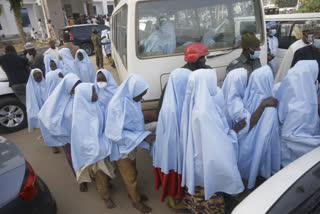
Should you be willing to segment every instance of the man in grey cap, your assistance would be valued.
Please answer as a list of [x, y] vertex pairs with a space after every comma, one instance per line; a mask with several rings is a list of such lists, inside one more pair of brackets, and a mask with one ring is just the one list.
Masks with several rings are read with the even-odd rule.
[[244, 33], [241, 37], [241, 41], [240, 45], [242, 49], [242, 52], [240, 56], [229, 64], [226, 70], [229, 72], [237, 68], [243, 68], [247, 70], [248, 72], [248, 76], [256, 69], [260, 68], [261, 67], [260, 56], [260, 50], [261, 52], [260, 45], [260, 40], [256, 37], [255, 33]]
[[31, 68], [40, 68], [43, 73], [45, 76], [45, 72], [44, 57], [43, 55], [38, 53], [34, 46], [31, 42], [27, 42], [24, 47], [27, 51], [27, 55], [26, 56], [29, 61]]
[[306, 21], [306, 23], [302, 26], [302, 30], [303, 36], [302, 38], [291, 45], [287, 51], [286, 55], [285, 55], [279, 68], [276, 74], [275, 79], [275, 83], [282, 81], [283, 78], [285, 74], [291, 67], [292, 62], [294, 55], [297, 50], [310, 44], [311, 42], [312, 44], [312, 37], [314, 25], [315, 24], [311, 21]]

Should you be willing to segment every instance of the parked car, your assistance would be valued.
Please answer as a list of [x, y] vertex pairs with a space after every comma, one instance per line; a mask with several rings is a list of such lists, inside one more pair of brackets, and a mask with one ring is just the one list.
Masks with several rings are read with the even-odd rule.
[[232, 214], [262, 214], [266, 213], [270, 214], [289, 213], [295, 214], [300, 213], [316, 214], [320, 213], [320, 147], [301, 157], [284, 168], [267, 180], [248, 196], [233, 210]]
[[93, 43], [92, 42], [91, 37], [92, 31], [95, 27], [97, 29], [99, 34], [101, 34], [101, 31], [106, 29], [110, 29], [110, 28], [102, 24], [80, 24], [82, 25], [77, 25], [67, 26], [61, 30], [59, 34], [60, 36], [60, 40], [63, 40], [63, 36], [64, 34], [68, 34], [70, 35], [70, 39], [73, 44], [80, 47], [80, 48], [85, 50], [89, 56], [93, 55], [94, 51]]
[[0, 66], [0, 130], [3, 130], [7, 132], [12, 132], [17, 131], [26, 127], [27, 125], [27, 120], [26, 109], [24, 105], [19, 100], [15, 95], [9, 85], [8, 79], [5, 73]]
[[270, 15], [266, 15], [266, 21], [276, 21], [278, 24], [277, 34], [275, 36], [278, 38], [279, 42], [279, 46], [277, 56], [276, 71], [277, 71], [281, 64], [282, 60], [284, 57], [286, 53], [288, 48], [296, 41], [302, 38], [302, 33], [301, 28], [304, 23], [309, 20], [316, 21], [319, 25], [320, 23], [320, 18], [319, 13], [298, 13], [296, 14], [290, 14]]
[[7, 214], [21, 213], [26, 214], [56, 214], [57, 210], [56, 202], [49, 190], [47, 186], [39, 176], [35, 172], [30, 164], [25, 160], [23, 155], [16, 145], [10, 142], [0, 135], [0, 187], [1, 191], [0, 198], [0, 214]]

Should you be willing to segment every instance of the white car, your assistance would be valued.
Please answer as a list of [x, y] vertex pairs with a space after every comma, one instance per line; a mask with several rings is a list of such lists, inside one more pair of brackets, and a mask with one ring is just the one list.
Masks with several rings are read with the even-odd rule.
[[282, 169], [266, 181], [248, 196], [233, 210], [232, 214], [261, 214], [265, 213], [272, 214], [283, 214], [290, 213], [294, 214], [299, 213], [303, 214], [308, 213], [320, 214], [320, 147], [319, 147], [298, 159]]
[[26, 110], [25, 106], [20, 102], [13, 92], [9, 85], [8, 79], [5, 73], [0, 66], [0, 130], [5, 130], [3, 131], [10, 132], [17, 131], [26, 127], [27, 123], [27, 119]]

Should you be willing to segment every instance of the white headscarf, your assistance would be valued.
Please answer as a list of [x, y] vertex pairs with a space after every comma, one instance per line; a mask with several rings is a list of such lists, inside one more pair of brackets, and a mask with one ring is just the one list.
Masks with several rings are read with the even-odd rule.
[[71, 130], [72, 117], [73, 101], [73, 97], [70, 93], [72, 89], [80, 79], [74, 74], [67, 74], [64, 78], [49, 97], [43, 106], [39, 113], [40, 126], [44, 140], [47, 146], [62, 146], [70, 142]]
[[143, 140], [151, 133], [144, 130], [144, 120], [143, 116], [140, 102], [135, 102], [133, 98], [141, 94], [148, 89], [148, 84], [139, 76], [135, 74], [130, 74], [126, 80], [121, 84], [112, 98], [109, 104], [108, 109], [105, 133], [107, 137], [113, 141], [119, 149], [120, 156], [116, 158], [112, 156], [112, 160], [119, 159], [124, 155], [129, 153], [139, 145], [143, 142]]
[[104, 129], [104, 114], [97, 101], [92, 103], [92, 88], [95, 86], [91, 83], [83, 83], [76, 87], [73, 109], [72, 129], [71, 140], [71, 151], [73, 167], [77, 172], [81, 167], [90, 165], [102, 160], [110, 155], [112, 145], [110, 141], [104, 137], [103, 133]]
[[[82, 82], [88, 82], [93, 83], [95, 79], [95, 75], [96, 73], [93, 65], [90, 59], [85, 50], [81, 49], [79, 49], [76, 53], [75, 62], [77, 66], [78, 72], [77, 72], [79, 77]], [[78, 58], [78, 53], [80, 53], [83, 55], [83, 59], [80, 61]]]
[[[47, 87], [46, 82], [40, 69], [33, 69], [30, 74], [29, 77], [26, 87], [26, 106], [28, 122], [28, 126], [29, 130], [33, 128], [39, 128], [39, 125], [38, 114], [41, 108], [47, 99]], [[42, 77], [42, 79], [40, 83], [36, 82], [33, 75], [36, 71], [41, 73]]]
[[187, 186], [189, 194], [195, 194], [195, 186], [204, 186], [205, 200], [210, 199], [215, 192], [224, 192], [230, 194], [238, 194], [244, 189], [240, 174], [238, 170], [236, 154], [235, 152], [237, 143], [237, 138], [234, 131], [229, 129], [226, 119], [222, 111], [224, 104], [222, 92], [217, 86], [217, 82], [216, 71], [212, 69], [202, 69], [192, 72], [189, 78], [181, 118], [181, 137], [184, 152], [183, 159], [182, 186]]
[[[102, 105], [105, 110], [106, 111], [109, 103], [114, 94], [115, 94], [118, 87], [114, 79], [109, 71], [105, 69], [100, 69], [96, 72], [95, 85], [99, 98], [98, 102], [99, 100], [100, 105]], [[107, 85], [105, 88], [101, 89], [98, 87], [97, 82], [97, 76], [100, 72], [105, 76], [107, 81]]]
[[65, 74], [72, 73], [78, 75], [78, 69], [74, 59], [70, 51], [70, 49], [66, 48], [61, 48], [63, 49], [59, 50], [59, 54], [62, 60], [63, 66], [63, 73]]

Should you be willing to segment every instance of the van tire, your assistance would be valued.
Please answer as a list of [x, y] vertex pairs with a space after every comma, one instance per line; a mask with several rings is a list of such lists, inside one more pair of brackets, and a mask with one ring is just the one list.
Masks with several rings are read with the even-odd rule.
[[[26, 109], [24, 105], [14, 96], [8, 96], [6, 97], [0, 97], [0, 129], [1, 131], [10, 132], [14, 132], [22, 129], [26, 127], [27, 125], [27, 118]], [[6, 122], [2, 120], [10, 116], [15, 117], [19, 120], [12, 120], [17, 123], [16, 124], [10, 125], [6, 125], [7, 120]], [[8, 112], [8, 114], [3, 115], [3, 112]], [[10, 113], [12, 115], [9, 115], [9, 111]]]
[[94, 49], [92, 44], [88, 43], [85, 43], [81, 45], [81, 49], [85, 50], [88, 55], [88, 56], [92, 56], [93, 54]]

